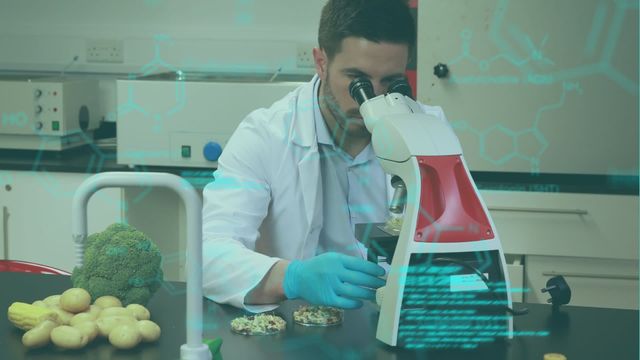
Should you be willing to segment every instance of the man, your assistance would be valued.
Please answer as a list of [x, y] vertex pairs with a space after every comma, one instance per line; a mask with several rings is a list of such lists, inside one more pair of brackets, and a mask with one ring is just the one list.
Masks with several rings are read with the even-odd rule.
[[[357, 77], [366, 77], [372, 82], [376, 95], [385, 93], [390, 82], [404, 76], [411, 48], [415, 45], [415, 25], [405, 0], [329, 0], [323, 9], [319, 29], [319, 47], [313, 50], [317, 74], [310, 83], [302, 86], [266, 109], [254, 110], [240, 125], [228, 143], [220, 159], [214, 182], [205, 187], [203, 221], [204, 295], [217, 302], [227, 303], [255, 312], [271, 310], [285, 299], [301, 298], [311, 303], [348, 308], [360, 307], [363, 299], [374, 299], [376, 288], [384, 285], [382, 268], [366, 260], [365, 251], [353, 234], [355, 223], [385, 222], [388, 217], [387, 179], [371, 148], [371, 137], [359, 113], [359, 106], [348, 94], [348, 84]], [[425, 107], [425, 111], [444, 120], [441, 108]]]

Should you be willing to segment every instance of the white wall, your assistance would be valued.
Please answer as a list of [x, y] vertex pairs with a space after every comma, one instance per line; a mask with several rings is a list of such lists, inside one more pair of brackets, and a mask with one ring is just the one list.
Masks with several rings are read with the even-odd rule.
[[[120, 73], [139, 72], [141, 67], [154, 59], [156, 42], [159, 46], [161, 59], [179, 68], [211, 71], [270, 72], [282, 67], [284, 73], [310, 73], [312, 69], [297, 69], [294, 62], [298, 43], [316, 43], [317, 25], [324, 0], [286, 0], [268, 1], [246, 0], [192, 0], [188, 1], [154, 0], [138, 1], [128, 0], [90, 1], [82, 0], [28, 0], [20, 1], [0, 0], [0, 70], [27, 70], [60, 71], [77, 55], [80, 59], [67, 71], [76, 72], [115, 72]], [[124, 64], [98, 64], [85, 62], [86, 39], [122, 39], [124, 46]], [[170, 40], [158, 42], [157, 37]]]

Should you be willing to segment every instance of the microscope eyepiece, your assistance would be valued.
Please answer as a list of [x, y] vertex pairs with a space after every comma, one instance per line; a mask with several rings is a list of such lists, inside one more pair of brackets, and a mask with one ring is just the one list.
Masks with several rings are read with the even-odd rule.
[[400, 78], [402, 79], [398, 79], [391, 82], [388, 88], [388, 93], [399, 93], [413, 99], [412, 89], [410, 85], [406, 79], [404, 78]]
[[351, 97], [360, 105], [369, 99], [375, 97], [372, 83], [367, 79], [363, 77], [359, 77], [350, 82], [349, 88], [349, 92]]

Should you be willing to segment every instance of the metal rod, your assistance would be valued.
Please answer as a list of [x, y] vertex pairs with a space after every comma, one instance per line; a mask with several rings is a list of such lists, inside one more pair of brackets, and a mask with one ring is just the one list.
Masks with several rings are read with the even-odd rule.
[[549, 272], [543, 272], [542, 275], [545, 276], [559, 276], [557, 275], [568, 277], [592, 278], [601, 279], [629, 280], [638, 280], [640, 276], [636, 275], [632, 275], [600, 274], [584, 273], [566, 272], [558, 272], [553, 271]]
[[564, 209], [542, 208], [531, 208], [509, 207], [489, 207], [488, 209], [491, 211], [517, 212], [543, 213], [561, 214], [582, 215], [587, 215], [589, 211], [580, 209]]
[[202, 341], [203, 326], [202, 321], [202, 276], [202, 202], [192, 185], [185, 180], [175, 175], [164, 173], [150, 173], [108, 172], [91, 176], [79, 186], [74, 195], [72, 205], [72, 237], [77, 246], [78, 266], [82, 264], [82, 253], [87, 234], [87, 204], [90, 197], [100, 189], [110, 187], [126, 187], [151, 186], [167, 188], [176, 192], [181, 198], [186, 209], [187, 237], [186, 261], [187, 265], [187, 294], [186, 325], [187, 343], [181, 346], [181, 359], [211, 359], [211, 354], [208, 348]]

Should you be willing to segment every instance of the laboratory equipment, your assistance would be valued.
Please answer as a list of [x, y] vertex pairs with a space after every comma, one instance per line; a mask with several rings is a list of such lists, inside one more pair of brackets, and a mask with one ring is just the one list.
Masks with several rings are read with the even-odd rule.
[[461, 147], [451, 128], [442, 120], [426, 113], [421, 106], [412, 99], [406, 83], [391, 84], [389, 93], [375, 97], [371, 83], [366, 78], [357, 78], [349, 85], [350, 94], [360, 105], [360, 112], [370, 133], [373, 149], [385, 172], [391, 175], [396, 193], [390, 211], [402, 214], [402, 224], [398, 233], [389, 232], [387, 241], [372, 242], [362, 238], [373, 258], [384, 257], [390, 265], [386, 285], [378, 291], [380, 310], [376, 337], [386, 344], [411, 348], [459, 347], [467, 348], [513, 336], [513, 319], [509, 312], [512, 303], [506, 263], [498, 234], [488, 211], [479, 194], [464, 160]]
[[212, 168], [217, 167], [217, 160], [231, 135], [242, 120], [251, 112], [259, 108], [266, 108], [311, 78], [307, 76], [278, 75], [274, 81], [273, 76], [226, 75], [205, 73], [194, 73], [178, 71], [151, 75], [138, 78], [117, 81], [117, 98], [119, 109], [117, 119], [117, 160], [118, 164]]
[[0, 76], [0, 149], [52, 150], [61, 150], [86, 144], [93, 138], [93, 131], [98, 128], [100, 121], [98, 114], [98, 82], [94, 80], [63, 78], [52, 78], [15, 75]]

